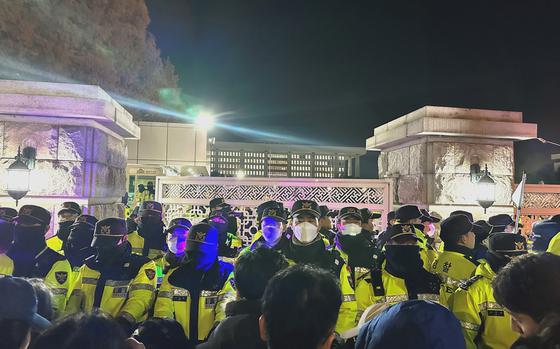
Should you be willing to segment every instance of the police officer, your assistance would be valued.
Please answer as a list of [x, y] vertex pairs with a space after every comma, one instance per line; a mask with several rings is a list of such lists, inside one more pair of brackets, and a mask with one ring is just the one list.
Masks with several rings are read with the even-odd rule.
[[164, 258], [165, 262], [164, 274], [168, 272], [168, 271], [181, 265], [184, 260], [187, 236], [188, 232], [192, 226], [192, 223], [187, 218], [177, 217], [170, 221], [169, 226], [166, 230], [168, 251], [166, 253]]
[[[3, 224], [0, 228], [0, 255], [0, 259], [6, 257], [4, 255], [13, 242], [14, 237], [13, 232], [13, 220], [17, 215], [17, 210], [10, 208], [4, 207], [0, 207], [0, 224]], [[4, 257], [1, 257], [3, 254]]]
[[205, 223], [201, 223], [192, 226], [187, 235], [186, 248], [186, 257], [182, 265], [169, 271], [165, 276], [159, 291], [155, 305], [154, 316], [157, 317], [174, 319], [180, 323], [188, 339], [189, 348], [194, 346], [206, 339], [215, 322], [223, 318], [223, 309], [226, 295], [223, 291], [225, 284], [233, 270], [233, 265], [218, 260], [218, 230]]
[[532, 232], [532, 240], [533, 238], [532, 250], [538, 252], [545, 252], [549, 248], [550, 242], [556, 235], [560, 233], [560, 224], [551, 220], [546, 220], [544, 221], [537, 222], [533, 225]]
[[71, 266], [66, 258], [46, 245], [45, 236], [50, 227], [51, 215], [47, 210], [41, 207], [32, 205], [25, 205], [20, 208], [18, 215], [15, 219], [14, 234], [14, 243], [8, 250], [7, 255], [14, 262], [13, 276], [33, 278], [42, 278], [53, 294], [53, 308], [56, 314], [60, 315], [65, 309], [70, 283]]
[[474, 221], [474, 225], [480, 227], [480, 229], [475, 229], [475, 246], [473, 256], [475, 260], [482, 260], [486, 258], [487, 250], [488, 250], [487, 246], [487, 240], [489, 235], [493, 233], [493, 229], [494, 227], [490, 225], [487, 221], [483, 220], [479, 220], [475, 222]]
[[[501, 232], [512, 233], [517, 233], [514, 231], [515, 227], [515, 222], [510, 215], [504, 214], [499, 214], [489, 218], [488, 223], [494, 227], [493, 233]], [[523, 227], [520, 224], [519, 227]]]
[[216, 228], [219, 234], [219, 246], [218, 253], [220, 257], [233, 258], [237, 257], [239, 251], [242, 246], [242, 242], [240, 238], [237, 237], [237, 220], [231, 213], [231, 206], [225, 205], [214, 209], [210, 214], [206, 222], [213, 227]]
[[298, 200], [293, 204], [291, 212], [293, 235], [286, 250], [286, 257], [293, 263], [304, 263], [311, 264], [330, 271], [340, 280], [343, 297], [343, 301], [340, 310], [335, 330], [340, 333], [352, 328], [355, 326], [357, 312], [355, 294], [350, 283], [348, 270], [344, 265], [344, 260], [336, 250], [327, 248], [324, 241], [319, 233], [318, 221], [320, 214], [318, 205], [315, 201], [307, 200]]
[[260, 229], [255, 235], [260, 237], [255, 240], [246, 248], [241, 253], [253, 250], [262, 246], [276, 250], [284, 254], [289, 243], [288, 239], [284, 234], [287, 222], [287, 219], [285, 211], [281, 205], [275, 207], [273, 206], [268, 207], [263, 210], [261, 219], [259, 223]]
[[362, 220], [361, 225], [364, 230], [368, 231], [375, 236], [379, 234], [379, 231], [375, 229], [374, 220], [378, 220], [381, 216], [382, 215], [378, 212], [373, 212], [371, 211], [367, 208], [361, 208], [360, 211], [362, 216]]
[[319, 232], [323, 238], [329, 242], [329, 246], [332, 246], [334, 244], [334, 240], [336, 233], [332, 229], [332, 222], [330, 216], [329, 218], [330, 211], [328, 207], [324, 205], [318, 207], [322, 216], [319, 219], [319, 228], [320, 226]]
[[257, 220], [258, 226], [250, 228], [254, 228], [254, 232], [252, 236], [251, 245], [262, 237], [261, 223], [263, 215], [264, 210], [267, 208], [280, 209], [284, 211], [284, 217], [288, 217], [289, 213], [285, 209], [282, 202], [279, 202], [272, 200], [259, 204], [256, 209], [257, 213]]
[[433, 264], [432, 271], [441, 277], [443, 282], [441, 287], [440, 296], [440, 304], [447, 306], [448, 299], [456, 290], [461, 282], [467, 281], [474, 273], [479, 263], [473, 256], [476, 237], [474, 230], [478, 228], [464, 215], [453, 215], [441, 222], [441, 231], [440, 236], [444, 243], [444, 251], [439, 254]]
[[78, 276], [80, 269], [85, 262], [86, 259], [94, 255], [95, 255], [95, 250], [91, 245], [93, 238], [97, 218], [91, 215], [79, 215], [70, 228], [70, 232], [67, 241], [64, 245], [63, 250], [66, 257], [70, 263], [72, 268], [71, 283], [73, 285]]
[[133, 204], [134, 208], [140, 205], [145, 201], [149, 201], [149, 193], [146, 189], [144, 185], [145, 184], [138, 184], [137, 189], [137, 190], [134, 195]]
[[67, 239], [70, 232], [70, 227], [76, 219], [82, 212], [81, 206], [75, 202], [63, 202], [61, 209], [57, 212], [58, 224], [58, 229], [55, 235], [47, 239], [47, 246], [55, 251], [64, 255], [64, 251], [63, 247]]
[[381, 242], [385, 247], [385, 264], [378, 264], [378, 268], [374, 269], [369, 273], [364, 275], [362, 279], [358, 281], [356, 292], [359, 312], [363, 312], [369, 305], [380, 303], [386, 303], [393, 304], [411, 299], [419, 299], [435, 301], [439, 301], [439, 296], [441, 280], [438, 276], [427, 271], [423, 266], [423, 262], [420, 255], [419, 239], [413, 224], [394, 224], [382, 237], [386, 240]]
[[409, 224], [413, 225], [414, 230], [418, 238], [418, 245], [420, 249], [420, 255], [422, 259], [425, 270], [430, 270], [433, 262], [437, 256], [437, 253], [434, 246], [429, 243], [428, 238], [424, 233], [422, 221], [431, 221], [431, 217], [424, 215], [416, 205], [404, 205], [397, 210], [395, 216], [399, 223], [404, 224]]
[[127, 232], [125, 220], [117, 218], [107, 218], [97, 222], [93, 240], [91, 246], [96, 249], [95, 255], [87, 259], [81, 268], [72, 293], [68, 301], [67, 313], [74, 313], [80, 311], [90, 312], [98, 309], [115, 317], [124, 330], [129, 334], [137, 323], [147, 318], [149, 307], [153, 300], [156, 283], [156, 265], [149, 258], [131, 253], [131, 247], [127, 240]]
[[483, 348], [508, 349], [517, 339], [520, 335], [511, 329], [511, 318], [507, 311], [495, 301], [491, 284], [497, 272], [507, 265], [512, 258], [527, 253], [524, 238], [517, 234], [500, 232], [492, 234], [489, 238], [489, 249], [486, 262], [482, 262], [477, 268], [473, 277], [460, 285], [459, 289], [449, 298], [449, 308], [460, 321], [465, 339], [467, 349]]
[[138, 230], [138, 226], [137, 222], [139, 210], [140, 206], [136, 206], [128, 216], [126, 219], [127, 228], [128, 234], [130, 234]]
[[337, 228], [338, 230], [335, 240], [335, 247], [345, 262], [350, 272], [351, 287], [355, 288], [358, 279], [363, 275], [369, 272], [374, 266], [378, 257], [379, 253], [372, 235], [369, 231], [362, 228], [362, 211], [354, 207], [344, 207], [339, 211]]
[[155, 200], [155, 192], [154, 185], [152, 181], [148, 181], [146, 186], [147, 196], [146, 195], [147, 200], [151, 201]]
[[12, 243], [14, 235], [14, 226], [13, 222], [6, 220], [0, 218], [0, 276], [12, 275], [13, 271], [13, 263], [12, 259], [5, 254], [10, 247]]
[[[478, 261], [484, 259], [485, 259], [487, 251], [486, 240], [493, 231], [494, 227], [486, 221], [482, 220], [477, 220], [479, 221], [474, 222], [475, 227], [474, 231], [475, 235], [475, 245], [473, 253], [473, 258]], [[472, 223], [474, 220], [472, 213], [462, 210], [457, 210], [452, 212], [451, 212], [450, 216], [457, 215], [465, 215]]]
[[149, 258], [153, 260], [159, 260], [164, 256], [166, 249], [166, 235], [164, 231], [164, 224], [162, 220], [163, 209], [161, 203], [154, 201], [144, 201], [140, 207], [139, 211], [138, 226], [137, 231], [133, 232], [128, 235], [128, 240], [132, 247], [132, 253], [138, 254]]
[[2, 220], [11, 222], [16, 217], [18, 212], [16, 209], [7, 207], [0, 207], [0, 219]]

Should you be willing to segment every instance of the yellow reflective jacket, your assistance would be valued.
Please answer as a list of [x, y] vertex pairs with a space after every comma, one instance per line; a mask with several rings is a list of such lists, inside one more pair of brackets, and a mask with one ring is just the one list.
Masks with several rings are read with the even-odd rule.
[[430, 271], [433, 263], [437, 257], [438, 253], [432, 245], [428, 242], [428, 238], [422, 231], [415, 227], [415, 232], [417, 237], [419, 238], [418, 245], [420, 248], [420, 255], [423, 262], [423, 265], [426, 270]]
[[[411, 299], [418, 299], [439, 302], [439, 289], [438, 285], [434, 285], [433, 291], [429, 293], [410, 294], [406, 286], [405, 280], [393, 275], [383, 268], [364, 275], [358, 282], [356, 289], [356, 296], [358, 309], [358, 313], [361, 314], [368, 307], [374, 304], [381, 303], [385, 303], [394, 304]], [[436, 275], [431, 277], [437, 279]]]
[[432, 272], [440, 276], [442, 282], [440, 293], [440, 303], [445, 306], [448, 306], [448, 298], [454, 293], [461, 283], [466, 281], [472, 277], [479, 263], [463, 253], [446, 250], [438, 255], [432, 266]]
[[46, 240], [47, 247], [48, 247], [56, 252], [60, 253], [60, 254], [64, 255], [64, 252], [62, 248], [63, 242], [57, 235], [54, 235]]
[[459, 288], [449, 299], [449, 307], [461, 324], [466, 343], [466, 349], [508, 349], [518, 339], [519, 334], [513, 331], [511, 327], [511, 317], [502, 306], [496, 303], [493, 294], [491, 283], [495, 273], [487, 262], [482, 262], [477, 268], [473, 277], [466, 282], [461, 284]]
[[197, 344], [206, 339], [214, 324], [225, 317], [225, 303], [235, 299], [235, 293], [230, 282], [233, 270], [233, 265], [217, 260], [212, 267], [205, 273], [197, 271], [188, 263], [171, 270], [165, 275], [155, 303], [154, 317], [169, 318], [174, 319], [180, 323], [190, 343]]
[[[335, 328], [335, 332], [342, 333], [355, 327], [359, 319], [357, 310], [356, 295], [354, 290], [351, 285], [351, 277], [345, 264], [344, 259], [340, 256], [339, 252], [331, 249], [329, 250], [325, 249], [325, 251], [331, 255], [332, 259], [332, 265], [327, 269], [337, 276], [340, 282], [341, 290], [343, 297], [343, 301], [339, 310], [339, 314]], [[288, 255], [288, 262], [292, 265], [297, 264], [297, 262], [291, 259], [290, 260]], [[321, 242], [325, 245], [325, 239], [321, 238]]]
[[136, 231], [128, 234], [128, 240], [132, 247], [132, 253], [146, 257], [154, 261], [156, 264], [158, 279], [157, 284], [161, 284], [162, 280], [161, 276], [166, 265], [165, 259], [164, 257], [166, 252], [164, 250], [156, 249], [151, 248], [144, 250], [144, 243], [145, 239]]
[[43, 279], [45, 284], [50, 290], [53, 295], [52, 304], [56, 317], [60, 316], [65, 310], [67, 299], [71, 285], [71, 265], [65, 257], [46, 246], [35, 258], [35, 264], [31, 270], [20, 269], [22, 264], [18, 260], [18, 247], [14, 246], [6, 253], [12, 259], [14, 268], [12, 275], [17, 277], [38, 278]]
[[11, 276], [13, 273], [14, 265], [12, 259], [5, 254], [0, 254], [0, 275], [5, 276]]
[[81, 311], [90, 312], [94, 309], [98, 309], [115, 317], [122, 316], [133, 325], [146, 319], [149, 308], [153, 302], [156, 285], [156, 267], [154, 262], [144, 257], [132, 254], [123, 261], [122, 267], [115, 266], [102, 271], [94, 256], [89, 258], [81, 268], [68, 302], [67, 313], [75, 313]]
[[546, 251], [560, 256], [560, 233], [558, 233], [550, 240], [549, 245]]

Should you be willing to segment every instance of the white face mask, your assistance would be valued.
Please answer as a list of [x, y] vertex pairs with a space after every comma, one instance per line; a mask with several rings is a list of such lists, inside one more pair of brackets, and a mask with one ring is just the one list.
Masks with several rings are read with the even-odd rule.
[[167, 244], [169, 251], [176, 255], [181, 255], [185, 253], [186, 243], [186, 235], [182, 236], [178, 236], [177, 234], [168, 234], [167, 243]]
[[345, 235], [349, 235], [353, 236], [358, 235], [361, 231], [362, 229], [360, 225], [353, 223], [349, 223], [351, 224], [347, 224], [341, 227], [341, 234]]
[[428, 227], [428, 231], [426, 233], [430, 238], [433, 237], [436, 231], [436, 229], [434, 225], [432, 224], [431, 223]]
[[271, 243], [278, 241], [281, 236], [282, 232], [282, 228], [277, 225], [266, 225], [262, 227], [262, 231], [264, 239], [268, 242]]
[[313, 241], [317, 237], [318, 233], [318, 227], [308, 222], [304, 222], [296, 225], [292, 228], [294, 235], [300, 242], [305, 243], [309, 243]]

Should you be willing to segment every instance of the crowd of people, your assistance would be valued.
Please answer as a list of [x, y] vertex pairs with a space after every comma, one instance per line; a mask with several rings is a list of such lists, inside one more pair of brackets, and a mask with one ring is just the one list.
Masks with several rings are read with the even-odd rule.
[[251, 243], [244, 247], [238, 235], [238, 214], [223, 198], [212, 199], [208, 217], [194, 225], [185, 217], [176, 217], [165, 224], [162, 204], [152, 200], [143, 200], [127, 218], [98, 218], [85, 214], [76, 202], [64, 202], [58, 213], [56, 234], [48, 238], [52, 215], [41, 206], [25, 205], [18, 210], [0, 206], [0, 347], [5, 349], [88, 348], [225, 348], [292, 348], [296, 349], [339, 348], [375, 349], [388, 348], [472, 348], [517, 349], [560, 348], [560, 215], [534, 224], [529, 238], [515, 230], [516, 222], [506, 213], [475, 221], [471, 212], [455, 211], [445, 218], [409, 204], [387, 214], [387, 227], [380, 232], [373, 227], [382, 214], [347, 206], [335, 212], [310, 200], [297, 200], [289, 210], [280, 202], [268, 201], [257, 207], [258, 222]]

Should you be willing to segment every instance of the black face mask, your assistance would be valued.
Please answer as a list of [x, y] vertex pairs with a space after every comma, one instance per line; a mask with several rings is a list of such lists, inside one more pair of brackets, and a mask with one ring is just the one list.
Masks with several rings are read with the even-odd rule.
[[116, 246], [96, 247], [96, 259], [100, 264], [108, 266], [114, 266], [124, 262], [124, 260], [128, 254], [130, 254], [131, 247], [129, 243], [125, 241], [125, 243]]
[[95, 254], [95, 248], [90, 246], [93, 238], [93, 230], [87, 227], [83, 226], [78, 226], [71, 229], [71, 234], [68, 239], [63, 248], [65, 255], [70, 262], [72, 266], [81, 266], [85, 259]]
[[159, 217], [153, 217], [150, 216], [146, 217], [142, 217], [139, 223], [138, 224], [138, 230], [147, 235], [155, 234], [159, 235], [163, 233], [163, 229], [164, 225], [162, 221]]
[[17, 224], [14, 228], [14, 244], [26, 250], [31, 252], [36, 253], [40, 252], [46, 246], [45, 237], [45, 229], [43, 226], [25, 227]]
[[419, 247], [415, 245], [385, 245], [386, 258], [387, 264], [387, 270], [398, 277], [402, 277], [416, 273], [422, 268], [423, 263], [419, 251]]
[[70, 233], [70, 229], [71, 225], [75, 222], [69, 221], [64, 221], [66, 222], [61, 222], [59, 223], [59, 227], [56, 235], [64, 242], [66, 242]]

